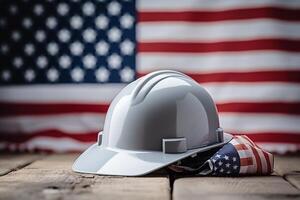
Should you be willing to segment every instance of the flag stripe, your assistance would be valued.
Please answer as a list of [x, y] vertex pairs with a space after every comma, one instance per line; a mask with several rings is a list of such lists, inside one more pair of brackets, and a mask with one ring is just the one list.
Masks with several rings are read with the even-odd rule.
[[231, 10], [215, 11], [138, 11], [138, 22], [153, 22], [172, 21], [176, 21], [199, 22], [214, 22], [218, 21], [239, 20], [254, 19], [265, 18], [281, 20], [288, 21], [300, 21], [300, 9], [292, 9], [273, 7], [261, 7], [259, 8], [244, 8]]
[[69, 114], [50, 115], [42, 116], [40, 115], [36, 116], [32, 116], [24, 115], [26, 116], [4, 117], [0, 118], [0, 132], [7, 133], [16, 134], [20, 133], [25, 134], [30, 134], [35, 132], [39, 132], [45, 130], [50, 130], [54, 129], [62, 131], [67, 133], [74, 134], [80, 134], [84, 132], [97, 132], [103, 129], [105, 114], [84, 113], [80, 113], [75, 115], [71, 113]]
[[180, 53], [148, 53], [150, 52], [144, 53], [139, 52], [137, 59], [138, 72], [143, 73], [155, 70], [164, 69], [169, 69], [183, 71], [189, 73], [195, 73], [214, 72], [218, 73], [223, 72], [239, 72], [281, 70], [299, 70], [300, 54], [298, 53], [280, 51], [260, 50], [262, 51], [228, 52], [200, 53], [196, 54]]
[[284, 1], [264, 0], [241, 1], [239, 0], [225, 0], [227, 1], [220, 0], [216, 0], [212, 3], [206, 0], [188, 0], [184, 1], [180, 0], [165, 0], [158, 3], [156, 1], [142, 0], [137, 1], [137, 6], [138, 10], [146, 11], [159, 10], [171, 11], [186, 10], [203, 10], [205, 11], [210, 10], [215, 11], [219, 10], [222, 11], [231, 9], [249, 8], [264, 7], [267, 5], [275, 7], [289, 8], [294, 9], [300, 7], [299, 1], [295, 0]]
[[227, 112], [230, 113], [237, 113], [241, 112], [242, 113], [278, 113], [294, 115], [299, 115], [300, 113], [300, 102], [298, 103], [293, 103], [273, 102], [264, 102], [252, 103], [244, 102], [233, 102], [231, 103], [223, 103], [217, 104], [218, 111], [221, 113]]
[[[228, 132], [237, 133], [242, 133], [248, 135], [251, 140], [251, 133], [262, 132], [294, 133], [294, 137], [295, 136], [299, 135], [300, 131], [300, 117], [295, 115], [275, 114], [270, 114], [262, 113], [258, 114], [254, 113], [223, 113], [225, 112], [219, 114], [220, 122], [222, 128]], [[272, 136], [270, 139], [272, 140]]]
[[[94, 103], [96, 104], [89, 103], [85, 104], [73, 103], [50, 103], [48, 104], [44, 103], [40, 104], [36, 103], [18, 103], [0, 102], [0, 117], [15, 116], [30, 115], [28, 116], [41, 115], [48, 115], [65, 114], [72, 113], [76, 114], [85, 113], [93, 113], [104, 114], [108, 111], [109, 104], [104, 104]], [[234, 102], [230, 103], [216, 103], [219, 112], [222, 113], [274, 113], [289, 114], [300, 115], [300, 103], [270, 102], [257, 103], [255, 102]]]
[[251, 149], [254, 155], [256, 162], [257, 172], [258, 174], [262, 174], [262, 165], [260, 157], [258, 153], [254, 147], [250, 146]]
[[300, 40], [282, 39], [273, 38], [271, 39], [257, 39], [253, 40], [233, 41], [211, 42], [139, 42], [137, 47], [139, 52], [144, 53], [151, 52], [184, 53], [200, 53], [223, 52], [247, 51], [264, 50], [274, 50], [292, 52], [300, 52]]
[[267, 166], [267, 173], [273, 172], [272, 171], [272, 170], [270, 162], [270, 157], [268, 152], [262, 151], [266, 160]]
[[193, 42], [197, 41], [208, 42], [243, 40], [263, 38], [300, 39], [300, 22], [286, 22], [270, 19], [253, 19], [251, 20], [244, 21], [208, 22], [199, 22], [195, 23], [185, 22], [141, 22], [137, 28], [137, 40], [143, 42]]
[[[300, 83], [300, 71], [298, 70], [281, 70], [279, 71], [265, 71], [243, 72], [229, 72], [201, 73], [186, 73], [187, 75], [191, 77], [195, 80], [200, 83], [222, 82], [273, 82]], [[139, 77], [143, 76], [148, 73], [147, 72], [143, 73], [139, 73], [138, 75]]]
[[[260, 132], [262, 133], [249, 133], [247, 134], [250, 139], [256, 142], [267, 143], [281, 143], [300, 144], [300, 139], [299, 134], [285, 133], [275, 133], [277, 132], [271, 133], [266, 133]], [[241, 135], [239, 134], [234, 134], [237, 135]]]
[[36, 103], [80, 103], [84, 102], [101, 103], [110, 103], [112, 100], [125, 85], [126, 84], [104, 84], [106, 85], [98, 84], [70, 84], [46, 85], [38, 84], [36, 85], [13, 86], [5, 87], [0, 87], [0, 102], [9, 102]]
[[36, 137], [43, 137], [60, 138], [58, 139], [65, 138], [71, 138], [78, 141], [85, 142], [95, 142], [97, 138], [97, 131], [92, 132], [88, 132], [78, 133], [74, 134], [65, 132], [55, 129], [44, 129], [43, 131], [37, 132], [33, 132], [29, 134], [15, 133], [14, 134], [1, 132], [0, 137], [0, 141], [3, 141], [15, 143], [21, 143], [29, 140]]
[[251, 157], [246, 157], [248, 158], [240, 158], [240, 165], [243, 166], [253, 165], [253, 161]]

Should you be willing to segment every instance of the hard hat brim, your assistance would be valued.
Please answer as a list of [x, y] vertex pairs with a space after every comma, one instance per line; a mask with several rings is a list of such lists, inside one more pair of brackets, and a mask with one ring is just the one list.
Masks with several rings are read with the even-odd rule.
[[204, 152], [210, 150], [214, 148], [223, 146], [231, 140], [233, 136], [227, 133], [224, 133], [224, 142], [200, 148], [189, 150], [187, 152], [178, 154], [166, 154], [162, 152], [154, 151], [131, 151], [116, 149], [102, 147], [95, 144], [90, 147], [83, 153], [80, 156], [74, 163], [72, 167], [73, 171], [81, 173], [86, 173], [104, 175], [136, 176], [144, 175], [156, 170], [164, 167], [184, 158], [188, 157], [196, 153]]

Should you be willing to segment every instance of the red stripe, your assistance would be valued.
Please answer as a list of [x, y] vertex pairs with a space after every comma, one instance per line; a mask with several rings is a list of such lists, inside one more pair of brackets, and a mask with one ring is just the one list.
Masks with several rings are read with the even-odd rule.
[[240, 150], [248, 150], [248, 149], [245, 144], [236, 144], [238, 145], [234, 145], [235, 149]]
[[251, 149], [254, 155], [256, 162], [257, 168], [257, 172], [258, 174], [262, 174], [262, 166], [261, 159], [257, 151], [254, 147], [250, 146]]
[[253, 159], [250, 157], [246, 158], [240, 158], [240, 165], [242, 166], [246, 166], [253, 165]]
[[57, 103], [53, 104], [49, 103], [48, 104], [30, 103], [15, 103], [1, 102], [0, 105], [0, 116], [4, 116], [25, 115], [54, 115], [58, 114], [77, 113], [106, 113], [108, 109], [109, 105], [107, 104], [84, 104], [62, 103]]
[[251, 8], [237, 9], [217, 11], [160, 11], [162, 12], [156, 11], [138, 11], [138, 22], [150, 22], [173, 21], [177, 21], [198, 22], [212, 22], [232, 20], [243, 20], [264, 18], [281, 20], [292, 21], [300, 21], [300, 9], [293, 9], [273, 7], [269, 6], [271, 7]]
[[[19, 103], [6, 103], [2, 102], [4, 103], [0, 103], [0, 116], [4, 117], [6, 116], [39, 115], [54, 115], [58, 114], [81, 113], [89, 113], [104, 114], [107, 112], [109, 105], [99, 104], [57, 104]], [[240, 113], [274, 113], [287, 114], [300, 115], [300, 102], [295, 103], [277, 102], [265, 102], [261, 103], [257, 102], [233, 102], [229, 103], [217, 103], [218, 112], [223, 113], [233, 112]]]
[[219, 112], [222, 113], [222, 112], [226, 113], [230, 112], [247, 113], [276, 113], [287, 114], [300, 115], [300, 103], [295, 103], [275, 102], [254, 103], [235, 102], [231, 102], [233, 103], [218, 103], [217, 106]]
[[151, 52], [157, 52], [178, 53], [198, 53], [221, 52], [249, 51], [258, 50], [276, 50], [292, 52], [300, 52], [300, 40], [280, 39], [273, 38], [271, 39], [257, 39], [253, 40], [233, 41], [211, 42], [140, 42], [136, 45], [138, 45], [138, 52], [146, 53]]
[[[283, 82], [300, 83], [300, 71], [298, 70], [286, 70], [284, 71], [267, 71], [245, 72], [226, 72], [204, 73], [185, 73], [199, 83], [221, 82]], [[146, 72], [142, 73], [138, 73], [138, 77], [140, 77], [145, 75], [149, 72]]]
[[[283, 133], [285, 132], [279, 133], [266, 133], [260, 132], [262, 133], [245, 133], [233, 134], [236, 135], [246, 135], [254, 142], [273, 143], [287, 143], [296, 144], [300, 144], [300, 132], [298, 133]], [[230, 133], [235, 133], [235, 131], [226, 131]]]
[[269, 154], [267, 152], [263, 151], [262, 151], [264, 155], [267, 165], [267, 172], [265, 173], [271, 173], [272, 171], [270, 161]]
[[22, 143], [27, 141], [33, 138], [38, 137], [45, 136], [43, 137], [63, 138], [70, 138], [78, 141], [85, 142], [95, 142], [97, 138], [97, 132], [76, 133], [68, 133], [58, 130], [43, 130], [45, 131], [41, 131], [33, 133], [21, 133], [23, 132], [15, 133], [6, 133], [0, 132], [0, 141], [4, 142], [18, 143]]

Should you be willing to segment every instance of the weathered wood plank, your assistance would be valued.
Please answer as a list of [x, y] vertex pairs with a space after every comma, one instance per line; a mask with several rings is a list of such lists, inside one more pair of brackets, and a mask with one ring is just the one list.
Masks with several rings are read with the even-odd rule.
[[208, 177], [203, 177], [185, 178], [177, 179], [174, 184], [173, 192], [173, 196], [174, 200], [185, 199], [193, 200], [194, 199], [237, 199], [268, 199], [272, 198], [283, 199], [287, 199], [290, 197], [296, 198], [300, 198], [300, 192], [279, 176], [267, 176], [263, 177], [250, 177], [230, 178]]
[[32, 154], [0, 154], [0, 176], [2, 176], [8, 174], [9, 172], [17, 170], [45, 156], [46, 155]]
[[293, 156], [275, 156], [275, 167], [274, 165], [275, 170], [278, 174], [283, 176], [287, 174], [296, 173], [300, 173], [300, 155], [295, 155]]
[[299, 189], [300, 191], [300, 157], [299, 155], [296, 155], [292, 156], [276, 156], [275, 159], [275, 172], [280, 175], [284, 177], [283, 178], [295, 187]]
[[23, 200], [30, 199], [90, 199], [88, 200], [97, 199], [170, 199], [169, 179], [165, 177], [136, 177], [138, 178], [122, 177], [96, 176], [92, 175], [82, 175], [71, 171], [71, 166], [77, 155], [73, 154], [71, 155], [54, 155], [41, 160], [37, 161], [21, 170], [13, 172], [0, 178], [0, 199], [20, 199], [21, 196]]

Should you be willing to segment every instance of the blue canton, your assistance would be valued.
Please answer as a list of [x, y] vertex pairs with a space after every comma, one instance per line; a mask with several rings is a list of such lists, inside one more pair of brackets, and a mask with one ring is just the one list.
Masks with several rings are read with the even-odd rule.
[[0, 85], [31, 84], [78, 83], [114, 83], [131, 82], [136, 78], [135, 65], [136, 43], [135, 30], [136, 18], [135, 1], [102, 1], [90, 0], [86, 1], [72, 0], [59, 1], [55, 0], [41, 1], [21, 0], [2, 0], [0, 8]]

